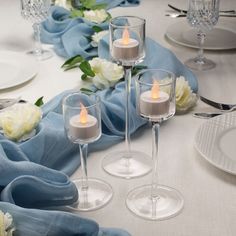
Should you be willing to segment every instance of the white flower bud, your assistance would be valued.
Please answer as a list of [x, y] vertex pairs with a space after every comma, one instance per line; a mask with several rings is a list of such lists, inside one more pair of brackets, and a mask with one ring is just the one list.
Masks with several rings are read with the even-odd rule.
[[177, 112], [185, 112], [195, 105], [197, 101], [197, 97], [196, 94], [193, 93], [188, 83], [183, 76], [180, 76], [176, 81], [176, 108]]
[[97, 33], [96, 31], [92, 36], [92, 42], [91, 43], [93, 47], [97, 47], [100, 40], [107, 34], [108, 34], [108, 31], [106, 30], [102, 31], [101, 31]]
[[108, 15], [106, 11], [103, 9], [99, 9], [101, 10], [91, 10], [85, 11], [83, 12], [84, 16], [84, 18], [92, 22], [97, 23], [99, 24], [103, 22], [107, 19]]
[[117, 64], [111, 62], [104, 59], [98, 58], [93, 58], [93, 59], [89, 61], [90, 65], [92, 69], [95, 74], [95, 77], [93, 78], [93, 82], [95, 86], [99, 89], [102, 89], [112, 87], [122, 78], [123, 78], [124, 72], [122, 67], [117, 65]]

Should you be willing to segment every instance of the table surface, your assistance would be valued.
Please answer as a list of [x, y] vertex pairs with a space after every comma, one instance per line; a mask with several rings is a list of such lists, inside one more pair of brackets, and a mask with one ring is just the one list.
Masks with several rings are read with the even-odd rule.
[[[96, 211], [78, 214], [95, 220], [103, 227], [119, 227], [127, 230], [134, 236], [153, 235], [174, 236], [194, 235], [209, 236], [230, 236], [236, 235], [236, 176], [229, 174], [214, 167], [203, 159], [194, 148], [194, 136], [199, 127], [205, 120], [195, 118], [190, 114], [177, 115], [161, 126], [159, 161], [159, 183], [173, 187], [179, 190], [184, 197], [185, 202], [183, 211], [176, 217], [162, 221], [147, 221], [133, 215], [125, 206], [125, 199], [128, 192], [135, 187], [151, 182], [151, 174], [136, 179], [126, 180], [113, 177], [105, 173], [101, 167], [102, 158], [110, 152], [124, 148], [124, 141], [106, 150], [90, 154], [88, 162], [89, 176], [104, 179], [112, 185], [114, 190], [114, 196], [111, 202], [103, 208]], [[13, 88], [0, 91], [0, 97], [21, 97], [32, 102], [43, 95], [45, 103], [59, 93], [66, 89], [79, 88], [80, 84], [80, 71], [73, 71], [63, 72], [60, 67], [65, 60], [54, 54], [53, 58], [38, 63], [39, 73], [33, 80]], [[236, 103], [236, 49], [227, 51], [205, 51], [206, 56], [217, 62], [217, 67], [209, 71], [196, 73], [199, 83], [199, 94], [223, 102]], [[174, 44], [167, 41], [165, 36], [166, 28], [181, 19], [166, 18], [165, 13], [169, 10], [165, 0], [142, 0], [140, 6], [127, 8], [118, 8], [110, 10], [113, 16], [130, 14], [141, 16], [147, 20], [147, 35], [175, 53], [182, 62], [196, 55], [196, 50]], [[0, 24], [1, 28], [0, 41], [0, 50], [11, 50], [23, 53], [33, 47], [32, 30], [30, 23], [21, 18], [19, 1], [15, 0], [8, 1], [0, 0]], [[151, 130], [149, 126], [137, 132], [132, 138], [132, 149], [140, 150], [151, 155]], [[232, 0], [221, 1], [221, 9], [236, 9], [236, 2]], [[186, 8], [186, 1], [173, 0], [168, 2]], [[207, 105], [199, 101], [195, 110], [208, 109]], [[71, 178], [81, 176], [80, 168]], [[236, 22], [236, 18], [228, 19]], [[48, 48], [52, 46], [43, 45]]]

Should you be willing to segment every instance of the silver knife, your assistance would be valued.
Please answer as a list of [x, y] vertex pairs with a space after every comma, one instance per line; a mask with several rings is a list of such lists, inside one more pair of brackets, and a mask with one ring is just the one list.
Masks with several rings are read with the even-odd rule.
[[223, 110], [229, 110], [236, 106], [236, 104], [228, 104], [220, 103], [213, 101], [201, 96], [198, 97], [200, 97], [200, 101], [201, 100], [207, 104], [212, 106], [218, 109]]

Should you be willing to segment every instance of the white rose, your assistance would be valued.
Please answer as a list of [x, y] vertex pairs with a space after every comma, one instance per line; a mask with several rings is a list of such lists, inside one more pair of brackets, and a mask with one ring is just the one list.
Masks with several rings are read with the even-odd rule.
[[110, 62], [104, 59], [98, 58], [93, 58], [93, 59], [89, 61], [89, 63], [94, 73], [95, 73], [95, 77], [93, 78], [93, 82], [96, 87], [100, 89], [102, 89], [112, 87], [122, 78], [123, 78], [124, 72], [122, 67], [117, 65], [117, 64]]
[[38, 124], [41, 119], [42, 113], [40, 108], [34, 105], [27, 103], [18, 103], [6, 109], [0, 113], [0, 127], [2, 130], [4, 135], [8, 138], [15, 141], [20, 141], [23, 137], [26, 138], [25, 134], [26, 135], [30, 134], [34, 135], [31, 133]]
[[176, 81], [176, 108], [177, 112], [184, 112], [186, 111], [195, 105], [197, 101], [197, 97], [196, 94], [193, 93], [188, 83], [183, 76], [180, 76]]
[[92, 36], [92, 42], [91, 43], [93, 47], [97, 47], [100, 40], [107, 34], [108, 34], [108, 31], [106, 30], [102, 31], [101, 31], [97, 33], [96, 31]]
[[54, 4], [58, 6], [60, 6], [65, 8], [69, 10], [72, 9], [71, 0], [55, 0]]
[[84, 16], [84, 18], [92, 22], [97, 23], [98, 23], [98, 24], [103, 22], [107, 19], [108, 15], [106, 11], [103, 9], [99, 9], [101, 10], [88, 10], [83, 12]]
[[0, 236], [12, 236], [14, 230], [15, 230], [12, 224], [13, 220], [12, 221], [12, 216], [8, 213], [4, 214], [0, 209]]

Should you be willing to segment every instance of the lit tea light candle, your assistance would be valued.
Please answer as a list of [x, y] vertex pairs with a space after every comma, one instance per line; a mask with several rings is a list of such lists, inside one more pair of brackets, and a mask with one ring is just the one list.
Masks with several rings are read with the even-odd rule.
[[169, 112], [169, 105], [170, 107], [169, 97], [168, 93], [164, 92], [165, 91], [160, 91], [159, 84], [157, 81], [154, 81], [153, 85], [151, 90], [143, 92], [140, 97], [140, 114], [146, 117], [152, 117], [159, 116], [165, 114]]
[[82, 103], [81, 106], [81, 111], [79, 115], [72, 116], [69, 122], [69, 133], [71, 137], [75, 140], [86, 140], [96, 138], [99, 134], [99, 128], [97, 119], [93, 116], [88, 114], [87, 110], [86, 109]]
[[138, 58], [139, 56], [139, 42], [135, 39], [130, 38], [128, 29], [126, 27], [123, 32], [122, 38], [114, 40], [113, 45], [113, 53], [112, 51], [113, 57], [114, 59], [122, 61], [125, 60], [134, 60]]

